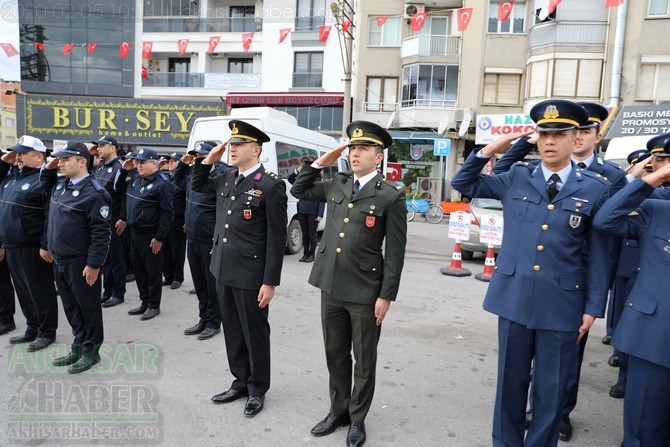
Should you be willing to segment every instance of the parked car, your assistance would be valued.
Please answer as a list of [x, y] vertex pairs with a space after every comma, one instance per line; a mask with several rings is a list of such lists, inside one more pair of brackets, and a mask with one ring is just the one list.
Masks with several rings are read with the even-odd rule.
[[[502, 203], [498, 199], [478, 198], [474, 198], [471, 202], [467, 210], [471, 217], [470, 235], [469, 240], [461, 242], [461, 256], [463, 260], [471, 260], [476, 252], [486, 253], [488, 246], [480, 242], [480, 221], [482, 216], [492, 214], [498, 215], [502, 217], [503, 211]], [[499, 247], [495, 245], [494, 250], [495, 254], [498, 254]]]

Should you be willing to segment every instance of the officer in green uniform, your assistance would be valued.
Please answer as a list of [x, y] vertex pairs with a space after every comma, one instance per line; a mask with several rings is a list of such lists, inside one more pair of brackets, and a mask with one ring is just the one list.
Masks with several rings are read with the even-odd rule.
[[[362, 446], [366, 438], [364, 420], [370, 407], [374, 393], [377, 348], [382, 322], [392, 302], [396, 299], [404, 260], [407, 226], [404, 192], [395, 185], [386, 181], [375, 169], [383, 159], [383, 149], [391, 146], [392, 140], [387, 131], [375, 124], [357, 120], [347, 127], [351, 171], [337, 173], [333, 179], [315, 183], [321, 169], [335, 163], [347, 146], [341, 146], [327, 153], [311, 164], [305, 163], [290, 192], [299, 199], [327, 203], [327, 219], [325, 229], [308, 282], [321, 290], [321, 315], [327, 365], [330, 377], [329, 383], [331, 402], [329, 414], [312, 429], [312, 435], [319, 436], [330, 434], [340, 426], [348, 425], [347, 446]], [[352, 345], [356, 363], [352, 365], [351, 351]]]

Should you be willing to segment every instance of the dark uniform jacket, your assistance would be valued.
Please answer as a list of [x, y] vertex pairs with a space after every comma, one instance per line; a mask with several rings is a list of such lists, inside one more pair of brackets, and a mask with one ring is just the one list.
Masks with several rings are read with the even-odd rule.
[[[601, 318], [604, 314], [608, 287], [608, 237], [594, 229], [591, 219], [609, 196], [610, 186], [603, 178], [587, 170], [573, 170], [556, 197], [550, 201], [547, 190], [547, 183], [539, 166], [534, 167], [518, 162], [510, 170], [497, 175], [478, 175], [488, 160], [472, 153], [452, 180], [452, 186], [462, 193], [472, 197], [495, 198], [503, 202], [504, 240], [497, 258], [495, 270], [484, 301], [484, 308], [490, 312], [533, 329], [574, 332], [581, 326], [583, 313]], [[582, 254], [584, 243], [589, 247], [588, 261]]]
[[86, 264], [92, 268], [100, 268], [104, 264], [109, 248], [111, 237], [111, 231], [109, 222], [110, 214], [111, 198], [105, 189], [90, 175], [72, 186], [68, 186], [69, 178], [56, 179], [56, 169], [43, 171], [41, 179], [45, 186], [52, 185], [57, 182], [52, 192], [49, 207], [49, 222], [47, 234], [48, 244], [48, 250], [53, 256], [56, 264], [67, 264], [77, 259], [86, 258]]
[[6, 248], [19, 247], [28, 247], [32, 246], [47, 249], [46, 234], [46, 226], [48, 209], [49, 193], [50, 188], [46, 188], [41, 184], [39, 179], [40, 169], [36, 168], [25, 167], [20, 171], [15, 167], [0, 160], [0, 245]]
[[[325, 202], [316, 202], [305, 200], [298, 200], [297, 207], [297, 212], [300, 214], [314, 215], [322, 218], [325, 210]], [[298, 174], [295, 171], [288, 176], [288, 180], [290, 184], [294, 184]], [[318, 177], [316, 181], [321, 181]]]
[[162, 242], [166, 239], [171, 223], [174, 217], [173, 196], [173, 190], [171, 184], [159, 171], [145, 178], [138, 175], [136, 171], [132, 171], [130, 181], [127, 187], [126, 210], [127, 223], [133, 232], [145, 234], [152, 234], [155, 239]]
[[186, 198], [186, 186], [185, 182], [176, 182], [174, 179], [174, 174], [170, 173], [165, 173], [166, 177], [172, 186], [173, 192], [173, 200], [174, 216], [172, 224], [182, 226], [185, 222]]
[[266, 171], [262, 165], [255, 173], [244, 178], [239, 185], [235, 186], [237, 169], [226, 169], [221, 175], [209, 176], [211, 165], [205, 165], [196, 159], [190, 187], [196, 192], [215, 194], [217, 199], [216, 214], [216, 224], [213, 237], [213, 246], [210, 270], [219, 283], [227, 286], [252, 290], [260, 289], [261, 285], [279, 285], [287, 235], [287, 199], [285, 183], [276, 174]]
[[[292, 194], [302, 200], [327, 202], [327, 222], [319, 247], [319, 252], [310, 275], [309, 283], [327, 293], [332, 299], [363, 304], [374, 304], [378, 297], [393, 301], [397, 298], [402, 268], [404, 264], [407, 224], [404, 192], [378, 175], [363, 186], [352, 200], [353, 172], [340, 172], [331, 180], [314, 183], [320, 171], [305, 163], [291, 190]], [[386, 238], [385, 253], [381, 251]]]
[[126, 185], [126, 179], [128, 172], [122, 169], [122, 160], [118, 157], [106, 162], [102, 162], [95, 167], [93, 173], [95, 178], [107, 191], [112, 199], [111, 216], [112, 223], [114, 223], [120, 218], [122, 209], [125, 205]]

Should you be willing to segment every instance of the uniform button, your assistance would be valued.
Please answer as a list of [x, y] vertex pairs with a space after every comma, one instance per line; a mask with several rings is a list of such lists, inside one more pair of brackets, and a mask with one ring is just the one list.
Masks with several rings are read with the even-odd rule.
[[254, 255], [253, 258], [256, 259], [257, 259], [257, 255]]
[[345, 237], [345, 233], [343, 232], [339, 234], [340, 239], [341, 238], [344, 238]]
[[528, 199], [525, 195], [523, 198], [524, 201], [528, 200]]
[[579, 289], [581, 287], [578, 285], [579, 284], [575, 285], [575, 289]]
[[345, 224], [350, 222], [349, 218], [344, 218], [344, 220], [343, 220]]
[[542, 245], [538, 245], [537, 248], [538, 251], [542, 251], [544, 250], [544, 246]]
[[231, 215], [232, 213], [231, 209], [230, 211], [229, 209], [227, 212], [228, 215]]
[[228, 239], [227, 241], [227, 238], [223, 238], [223, 242], [226, 243], [227, 243]]
[[348, 206], [349, 209], [351, 209], [355, 206], [351, 203], [349, 203]]
[[578, 208], [582, 206], [583, 205], [579, 202], [578, 202], [574, 205]]
[[550, 228], [549, 227], [547, 224], [543, 224], [545, 225], [542, 225], [541, 229], [544, 231], [546, 231]]
[[555, 209], [555, 205], [553, 204], [549, 204], [547, 208], [549, 209], [547, 210], [553, 210]]
[[229, 228], [229, 224], [225, 224], [224, 227], [224, 228], [228, 229]]
[[631, 301], [629, 304], [628, 302], [628, 307], [631, 308], [633, 307], [633, 303]]
[[222, 191], [221, 196], [224, 196], [224, 193]]
[[540, 271], [541, 269], [541, 267], [539, 265], [535, 265], [533, 268], [534, 271]]
[[254, 197], [250, 196], [248, 198], [249, 201], [253, 199], [252, 198]]
[[236, 200], [236, 197], [235, 196], [231, 196], [231, 200], [234, 201]]
[[376, 271], [376, 268], [372, 268], [372, 271]]
[[338, 247], [336, 250], [336, 253], [341, 253], [342, 249], [341, 251], [341, 248]]

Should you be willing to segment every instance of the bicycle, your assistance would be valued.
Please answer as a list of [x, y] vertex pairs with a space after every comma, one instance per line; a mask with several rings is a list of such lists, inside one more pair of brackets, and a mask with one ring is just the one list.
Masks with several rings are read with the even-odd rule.
[[430, 199], [425, 199], [425, 203], [419, 202], [414, 197], [409, 201], [407, 203], [407, 223], [413, 220], [417, 212], [423, 216], [429, 223], [436, 224], [442, 221], [444, 216], [444, 212], [442, 208], [435, 204], [430, 205]]

